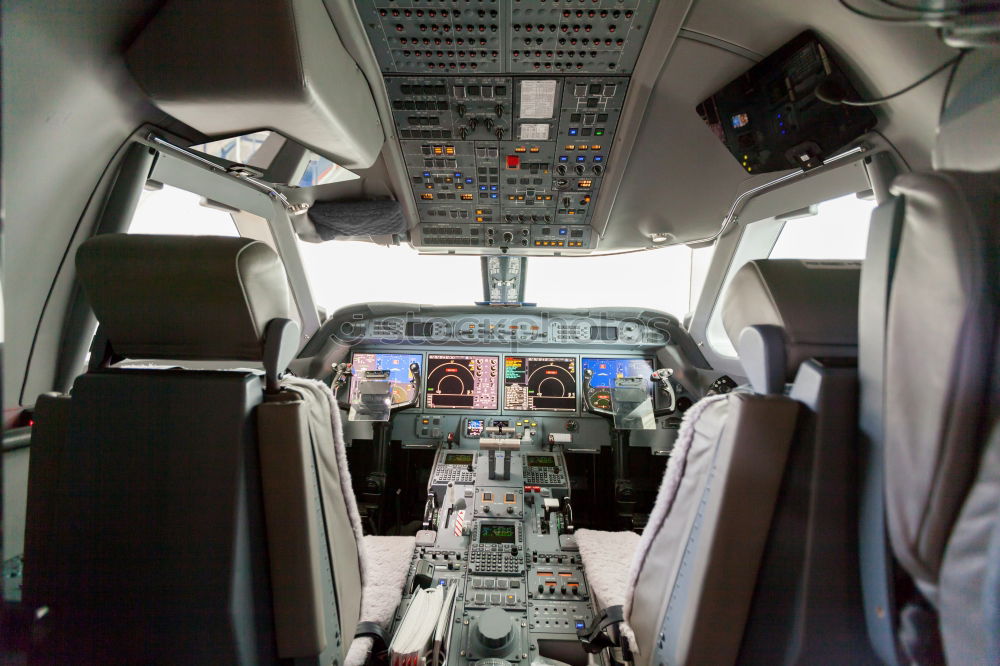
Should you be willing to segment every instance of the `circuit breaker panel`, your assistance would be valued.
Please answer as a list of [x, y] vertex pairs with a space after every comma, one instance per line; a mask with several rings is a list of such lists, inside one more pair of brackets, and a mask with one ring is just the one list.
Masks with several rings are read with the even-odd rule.
[[656, 0], [357, 0], [358, 9], [382, 71], [420, 222], [413, 244], [427, 248], [586, 249], [592, 247], [590, 220], [608, 160], [632, 72], [656, 6]]

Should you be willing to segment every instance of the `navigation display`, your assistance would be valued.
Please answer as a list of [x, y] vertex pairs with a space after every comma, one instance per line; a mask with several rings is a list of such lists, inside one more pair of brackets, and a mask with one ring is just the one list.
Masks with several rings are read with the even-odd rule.
[[481, 523], [479, 533], [479, 542], [490, 544], [513, 544], [515, 541], [515, 527], [511, 524]]
[[610, 390], [614, 385], [615, 379], [621, 377], [642, 377], [647, 391], [652, 397], [653, 389], [653, 384], [650, 378], [653, 371], [651, 360], [641, 358], [583, 358], [581, 362], [583, 371], [591, 370], [593, 375], [590, 381], [589, 398], [593, 406], [602, 409], [611, 409], [611, 395]]
[[533, 411], [537, 410], [560, 411], [576, 411], [576, 359], [569, 357], [550, 357], [506, 356], [504, 363], [504, 409], [514, 411]]
[[427, 364], [426, 407], [454, 409], [461, 408], [483, 409], [496, 410], [498, 403], [498, 373], [499, 357], [493, 356], [439, 355], [429, 354]]
[[390, 381], [392, 385], [392, 404], [398, 404], [407, 402], [413, 398], [415, 390], [411, 383], [413, 378], [410, 372], [410, 363], [415, 363], [422, 368], [422, 354], [355, 353], [352, 358], [353, 377], [351, 382], [350, 393], [351, 403], [355, 401], [366, 371], [388, 371]]

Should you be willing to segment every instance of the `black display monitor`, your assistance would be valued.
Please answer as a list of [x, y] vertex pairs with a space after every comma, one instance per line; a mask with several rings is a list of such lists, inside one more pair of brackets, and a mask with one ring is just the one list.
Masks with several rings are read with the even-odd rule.
[[481, 523], [479, 530], [479, 542], [487, 544], [514, 544], [516, 539], [515, 526], [512, 524], [490, 523]]
[[577, 406], [577, 366], [575, 357], [506, 356], [504, 362], [504, 409], [511, 411], [575, 411]]
[[749, 174], [797, 168], [812, 168], [876, 126], [877, 119], [869, 108], [828, 104], [817, 97], [814, 90], [822, 83], [840, 90], [847, 99], [860, 99], [829, 50], [810, 30], [796, 37], [698, 105], [697, 112]]
[[461, 409], [479, 409], [494, 410], [498, 407], [499, 365], [499, 356], [460, 355], [446, 354], [429, 354], [427, 359], [426, 408]]

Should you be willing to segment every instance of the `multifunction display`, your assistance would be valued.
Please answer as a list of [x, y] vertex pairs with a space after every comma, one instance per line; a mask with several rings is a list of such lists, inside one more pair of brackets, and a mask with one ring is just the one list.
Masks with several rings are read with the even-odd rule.
[[511, 524], [481, 523], [479, 530], [479, 542], [485, 544], [511, 544], [515, 543], [515, 526]]
[[513, 411], [575, 411], [577, 386], [576, 373], [576, 359], [569, 357], [551, 357], [507, 356], [504, 361], [504, 408]]
[[498, 405], [498, 389], [499, 383], [498, 372], [499, 358], [494, 356], [441, 355], [429, 354], [427, 363], [426, 406], [430, 408], [442, 408], [453, 409], [466, 408], [495, 410]]
[[530, 467], [553, 468], [556, 466], [555, 456], [546, 456], [530, 455], [526, 457], [527, 465]]
[[360, 353], [355, 353], [352, 358], [353, 377], [350, 391], [351, 403], [355, 401], [361, 385], [367, 371], [387, 371], [389, 380], [392, 385], [392, 403], [396, 404], [408, 402], [414, 397], [415, 388], [412, 383], [413, 378], [410, 368], [411, 364], [416, 363], [419, 369], [422, 365], [422, 354]]
[[469, 454], [450, 453], [445, 455], [444, 465], [469, 465], [473, 463], [473, 454], [469, 453]]
[[648, 392], [652, 397], [653, 387], [651, 379], [653, 368], [650, 360], [642, 358], [582, 358], [583, 373], [589, 370], [593, 373], [590, 380], [588, 398], [593, 406], [602, 409], [611, 409], [611, 393], [610, 389], [614, 387], [616, 378], [632, 378], [639, 377], [643, 378]]

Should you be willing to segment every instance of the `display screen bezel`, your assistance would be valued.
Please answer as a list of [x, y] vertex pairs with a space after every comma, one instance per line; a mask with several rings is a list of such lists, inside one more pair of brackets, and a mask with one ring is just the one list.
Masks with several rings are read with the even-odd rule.
[[[500, 387], [501, 393], [500, 407], [504, 413], [548, 413], [565, 415], [578, 412], [580, 401], [580, 356], [571, 354], [506, 354], [501, 365], [502, 374]], [[568, 361], [574, 364], [573, 378], [574, 390], [574, 404], [572, 408], [537, 407], [533, 409], [510, 407], [506, 406], [507, 389], [506, 374], [507, 360], [512, 359], [522, 359], [526, 364], [528, 360], [540, 360], [551, 359], [561, 361]]]

